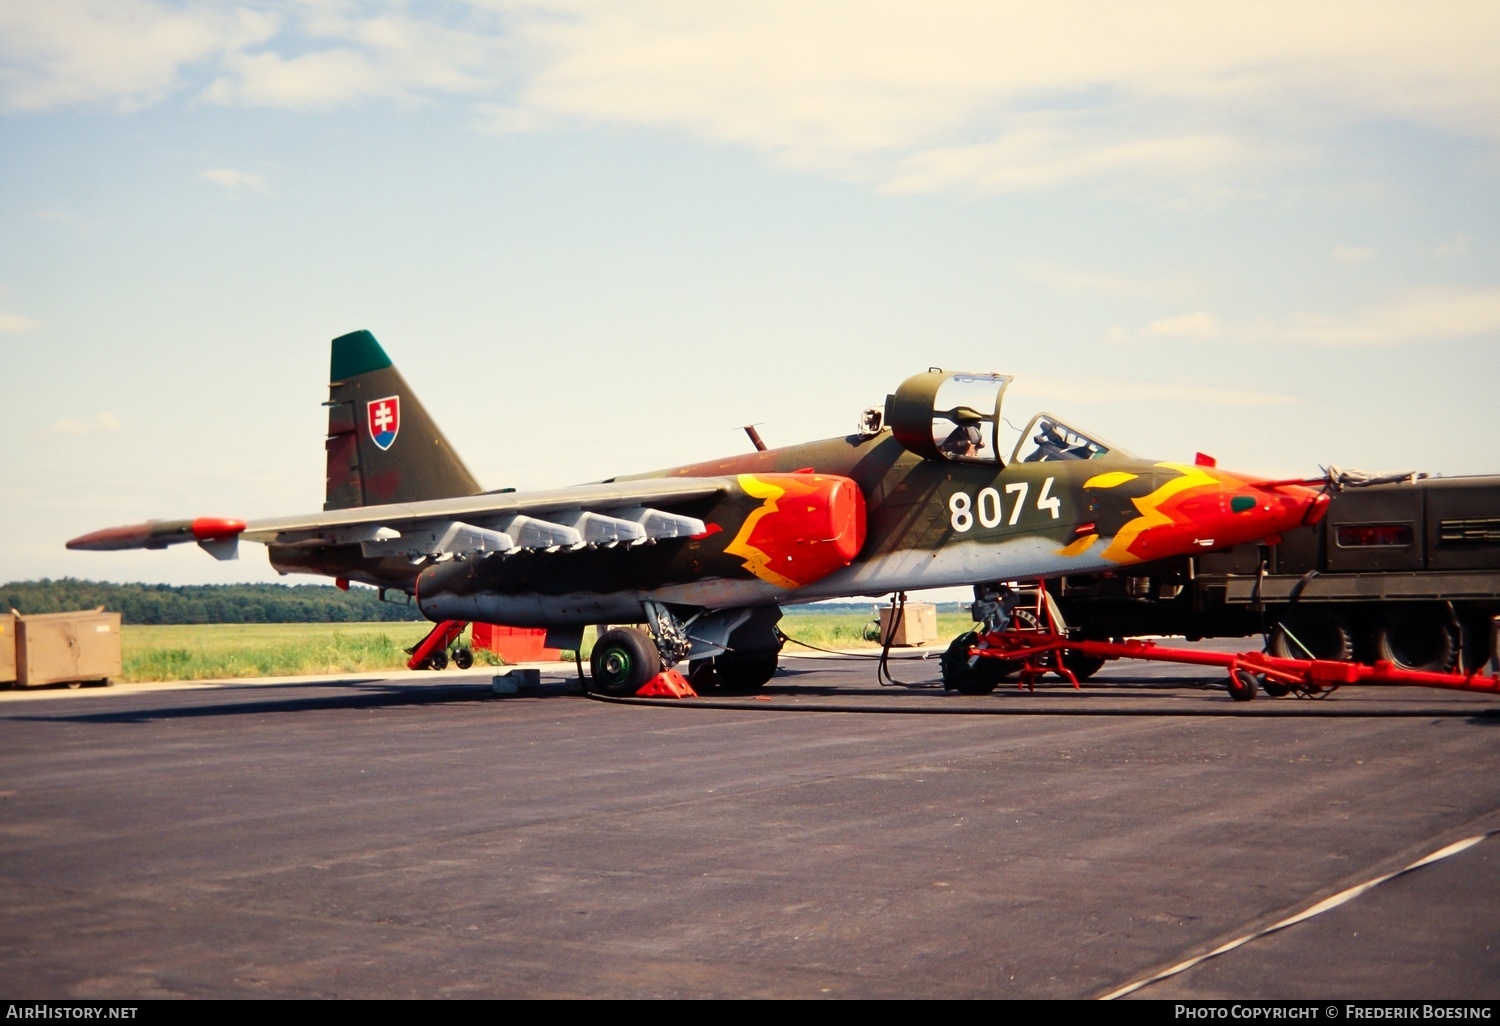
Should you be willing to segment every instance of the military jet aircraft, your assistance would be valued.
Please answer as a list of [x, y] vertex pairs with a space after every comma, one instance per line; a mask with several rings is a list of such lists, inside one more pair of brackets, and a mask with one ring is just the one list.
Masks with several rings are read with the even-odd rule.
[[1145, 460], [1044, 412], [1029, 421], [1007, 459], [999, 451], [1006, 375], [929, 370], [905, 380], [882, 406], [864, 411], [851, 435], [549, 491], [483, 491], [371, 333], [360, 330], [332, 340], [325, 503], [323, 512], [248, 521], [205, 517], [104, 529], [67, 542], [72, 550], [155, 548], [194, 540], [217, 558], [235, 558], [240, 539], [267, 544], [272, 565], [283, 573], [315, 573], [411, 596], [428, 619], [546, 628], [548, 646], [576, 649], [587, 624], [640, 624], [605, 631], [592, 649], [592, 690], [629, 695], [685, 658], [710, 671], [726, 689], [754, 690], [773, 676], [782, 638], [776, 627], [784, 603], [961, 585], [984, 586], [1091, 571], [1263, 539], [1322, 516], [1328, 497], [1297, 482], [1260, 480], [1212, 466]]

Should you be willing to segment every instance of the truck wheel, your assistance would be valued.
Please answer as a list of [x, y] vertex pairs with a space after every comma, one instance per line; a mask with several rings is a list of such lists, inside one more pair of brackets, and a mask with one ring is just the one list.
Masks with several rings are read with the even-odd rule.
[[1270, 654], [1279, 658], [1348, 661], [1353, 658], [1354, 651], [1353, 636], [1344, 618], [1336, 613], [1320, 611], [1295, 613], [1285, 618], [1272, 632], [1269, 644]]
[[1007, 672], [1018, 672], [1022, 664], [1014, 661], [985, 657], [978, 657], [971, 666], [968, 650], [974, 643], [978, 635], [974, 632], [969, 632], [956, 637], [940, 659], [941, 676], [946, 690], [953, 690], [966, 695], [984, 695], [992, 692]]
[[644, 632], [636, 628], [615, 628], [606, 632], [598, 639], [591, 653], [589, 691], [619, 698], [634, 695], [640, 688], [661, 672], [660, 656], [653, 642]]
[[1387, 660], [1398, 669], [1440, 673], [1450, 670], [1455, 664], [1457, 649], [1453, 628], [1444, 610], [1434, 606], [1408, 606], [1390, 609], [1383, 616], [1375, 637], [1377, 658]]

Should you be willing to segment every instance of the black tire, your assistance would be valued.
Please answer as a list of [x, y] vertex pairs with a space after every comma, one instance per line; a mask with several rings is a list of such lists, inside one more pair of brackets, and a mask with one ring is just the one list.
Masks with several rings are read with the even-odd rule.
[[1283, 697], [1290, 693], [1292, 689], [1289, 685], [1268, 680], [1263, 680], [1261, 683], [1261, 688], [1267, 695], [1277, 698]]
[[747, 693], [761, 689], [775, 676], [779, 662], [779, 652], [751, 653], [726, 652], [713, 659], [713, 671], [720, 689], [727, 693]]
[[595, 693], [616, 697], [631, 696], [662, 671], [660, 656], [654, 644], [644, 632], [635, 628], [615, 628], [604, 633], [595, 644], [591, 653], [589, 690]]
[[1227, 688], [1231, 698], [1237, 701], [1251, 701], [1256, 695], [1259, 684], [1255, 674], [1247, 670], [1237, 668], [1231, 671]]
[[1383, 615], [1375, 637], [1376, 658], [1389, 661], [1397, 669], [1440, 673], [1449, 671], [1455, 665], [1457, 654], [1457, 638], [1445, 610], [1438, 606], [1419, 605], [1392, 608]]
[[1021, 663], [989, 657], [978, 657], [971, 666], [968, 649], [974, 644], [978, 634], [972, 631], [956, 637], [940, 659], [941, 676], [946, 690], [953, 690], [965, 695], [984, 695], [992, 692], [1008, 672], [1018, 672], [1021, 667]]
[[456, 667], [461, 670], [466, 670], [472, 667], [474, 663], [474, 656], [472, 650], [467, 647], [459, 647], [453, 651], [453, 662]]
[[1354, 639], [1347, 622], [1339, 614], [1326, 611], [1293, 613], [1273, 629], [1268, 646], [1270, 654], [1279, 658], [1348, 661], [1354, 657]]
[[447, 668], [449, 660], [446, 650], [440, 648], [433, 651], [426, 660], [425, 664], [428, 669], [436, 671], [441, 671]]
[[696, 691], [701, 692], [715, 690], [719, 684], [714, 667], [714, 661], [711, 657], [690, 660], [688, 666], [687, 679]]

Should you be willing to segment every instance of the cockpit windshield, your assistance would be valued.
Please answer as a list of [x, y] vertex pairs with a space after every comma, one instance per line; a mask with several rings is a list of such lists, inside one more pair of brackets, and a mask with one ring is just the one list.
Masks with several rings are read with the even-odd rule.
[[1017, 442], [1012, 462], [1051, 462], [1069, 460], [1094, 460], [1110, 454], [1131, 456], [1127, 451], [1096, 438], [1086, 435], [1049, 414], [1044, 413], [1034, 417]]

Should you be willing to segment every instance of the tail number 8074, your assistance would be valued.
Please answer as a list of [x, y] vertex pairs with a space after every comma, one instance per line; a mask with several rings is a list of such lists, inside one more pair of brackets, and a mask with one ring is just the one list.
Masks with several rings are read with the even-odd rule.
[[[963, 533], [969, 531], [977, 521], [982, 528], [995, 528], [1003, 522], [1010, 526], [1017, 525], [1028, 496], [1029, 482], [1019, 481], [1004, 485], [1005, 499], [1003, 503], [1000, 491], [993, 487], [985, 487], [974, 496], [959, 490], [949, 498], [950, 524], [954, 532]], [[1047, 511], [1054, 521], [1060, 517], [1060, 500], [1050, 494], [1055, 478], [1047, 477], [1043, 482], [1036, 499], [1035, 508], [1039, 511]], [[1009, 506], [1008, 520], [1005, 515], [1004, 506]]]

